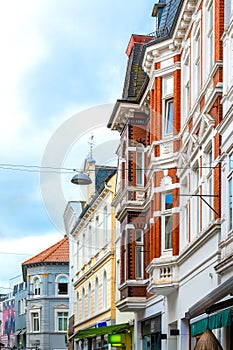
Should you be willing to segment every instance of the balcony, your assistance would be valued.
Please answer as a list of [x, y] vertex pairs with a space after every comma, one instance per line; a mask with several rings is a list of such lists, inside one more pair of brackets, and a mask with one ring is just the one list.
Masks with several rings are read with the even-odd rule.
[[146, 203], [147, 197], [146, 193], [146, 189], [144, 187], [128, 186], [123, 190], [119, 190], [116, 195], [113, 201], [113, 205], [116, 209], [116, 217], [119, 219], [126, 210], [142, 210]]
[[156, 294], [166, 296], [170, 294], [176, 290], [179, 286], [178, 281], [178, 272], [177, 257], [169, 256], [165, 256], [158, 258], [154, 258], [148, 266], [147, 271], [149, 274], [149, 284], [147, 288], [148, 293]]

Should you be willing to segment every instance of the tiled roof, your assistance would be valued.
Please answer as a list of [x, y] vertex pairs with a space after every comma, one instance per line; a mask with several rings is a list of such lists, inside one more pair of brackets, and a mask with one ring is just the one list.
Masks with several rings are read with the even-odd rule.
[[62, 240], [56, 243], [50, 247], [31, 258], [27, 260], [22, 263], [22, 266], [36, 263], [47, 262], [69, 262], [69, 242], [67, 237], [64, 237]]

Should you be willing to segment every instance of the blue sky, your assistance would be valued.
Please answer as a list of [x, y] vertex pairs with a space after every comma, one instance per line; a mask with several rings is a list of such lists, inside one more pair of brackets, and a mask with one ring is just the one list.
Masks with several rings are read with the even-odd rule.
[[[49, 209], [57, 203], [52, 201], [53, 196], [52, 187], [49, 195], [50, 204], [46, 203], [41, 188], [41, 172], [19, 171], [13, 166], [17, 164], [40, 166], [48, 152], [48, 146], [56, 137], [57, 130], [65, 130], [68, 121], [73, 123], [73, 118], [76, 114], [77, 135], [68, 146], [64, 159], [60, 157], [58, 147], [54, 147], [54, 163], [52, 158], [50, 167], [59, 164], [71, 168], [80, 168], [88, 150], [88, 138], [94, 129], [95, 151], [99, 156], [98, 162], [106, 161], [111, 158], [114, 146], [108, 147], [116, 135], [111, 137], [103, 127], [103, 121], [108, 119], [113, 103], [121, 96], [127, 60], [125, 52], [131, 34], [148, 34], [154, 30], [151, 14], [154, 1], [137, 0], [119, 1], [103, 0], [98, 1], [72, 0], [9, 0], [0, 4], [0, 39], [1, 45], [0, 68], [0, 100], [1, 120], [0, 137], [1, 141], [0, 154], [0, 164], [10, 164], [0, 168], [0, 189], [1, 193], [0, 212], [0, 264], [6, 268], [0, 270], [0, 287], [8, 287], [8, 280], [21, 273], [21, 262], [61, 239], [64, 233], [61, 228], [62, 216], [62, 204], [56, 214], [61, 219], [54, 219]], [[71, 186], [64, 195], [65, 200], [75, 199], [76, 193]], [[104, 106], [105, 115], [94, 112], [99, 105]], [[67, 183], [72, 174], [65, 174], [62, 181]], [[105, 148], [111, 149], [105, 154], [101, 154]], [[63, 142], [61, 138], [56, 140], [56, 145]], [[49, 185], [54, 181], [50, 173]], [[91, 119], [92, 126], [88, 125], [87, 118]], [[55, 157], [60, 158], [56, 164]], [[103, 142], [103, 132], [106, 138]]]

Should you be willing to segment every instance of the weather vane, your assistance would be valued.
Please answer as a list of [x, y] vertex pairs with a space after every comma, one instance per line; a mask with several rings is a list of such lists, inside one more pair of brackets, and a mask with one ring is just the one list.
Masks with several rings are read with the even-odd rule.
[[92, 158], [93, 158], [93, 148], [95, 144], [93, 138], [94, 140], [94, 136], [92, 132], [91, 135], [91, 136], [88, 142], [90, 146], [90, 150], [89, 157]]

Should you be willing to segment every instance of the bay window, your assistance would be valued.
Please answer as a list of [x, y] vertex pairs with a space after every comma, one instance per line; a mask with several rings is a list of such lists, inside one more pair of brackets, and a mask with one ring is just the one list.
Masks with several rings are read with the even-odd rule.
[[143, 230], [139, 229], [138, 228], [135, 232], [135, 244], [136, 254], [135, 252], [136, 260], [136, 264], [135, 268], [136, 272], [136, 278], [143, 278]]
[[168, 135], [173, 134], [173, 130], [174, 112], [174, 106], [173, 93], [174, 89], [173, 84], [173, 76], [163, 77], [163, 118], [164, 122], [163, 129], [164, 136]]
[[172, 193], [168, 192], [170, 193], [165, 193], [162, 198], [162, 210], [161, 214], [162, 224], [162, 245], [163, 251], [167, 251], [172, 249], [172, 213], [173, 197]]

